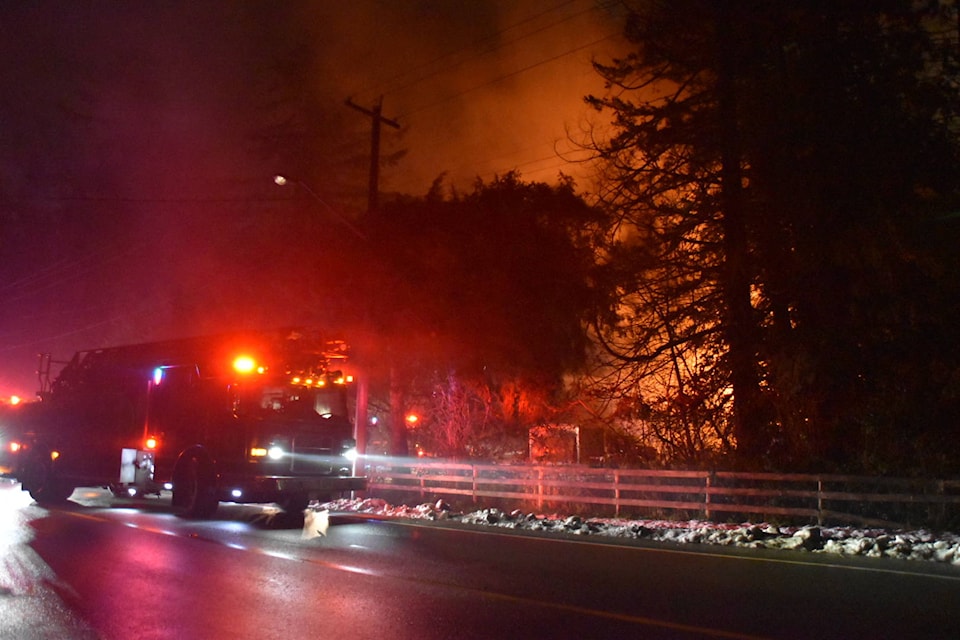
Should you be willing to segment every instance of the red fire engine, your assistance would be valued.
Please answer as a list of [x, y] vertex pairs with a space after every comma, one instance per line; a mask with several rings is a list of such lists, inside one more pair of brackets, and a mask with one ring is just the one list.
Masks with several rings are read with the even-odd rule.
[[98, 349], [77, 353], [51, 382], [49, 357], [41, 358], [41, 400], [18, 407], [8, 431], [16, 436], [6, 445], [7, 476], [15, 478], [39, 504], [65, 501], [77, 487], [106, 486], [119, 495], [157, 494], [171, 488], [174, 512], [187, 517], [210, 517], [220, 502], [276, 502], [288, 510], [303, 509], [310, 499], [327, 499], [341, 492], [365, 489], [366, 479], [355, 475], [356, 442], [348, 410], [349, 377], [343, 371], [348, 351], [345, 343], [300, 330], [223, 335]]

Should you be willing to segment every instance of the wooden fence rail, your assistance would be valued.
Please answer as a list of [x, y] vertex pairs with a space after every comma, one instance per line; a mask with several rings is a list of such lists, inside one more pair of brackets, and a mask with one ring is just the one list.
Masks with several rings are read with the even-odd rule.
[[960, 526], [960, 480], [942, 480], [868, 477], [861, 476], [590, 468], [581, 466], [540, 466], [473, 464], [448, 462], [369, 463], [364, 469], [369, 480], [368, 494], [407, 501], [445, 499], [478, 504], [537, 509], [571, 509], [594, 511], [597, 515], [700, 518], [718, 520], [772, 517], [783, 521], [825, 524], [857, 524], [866, 526], [947, 528]]

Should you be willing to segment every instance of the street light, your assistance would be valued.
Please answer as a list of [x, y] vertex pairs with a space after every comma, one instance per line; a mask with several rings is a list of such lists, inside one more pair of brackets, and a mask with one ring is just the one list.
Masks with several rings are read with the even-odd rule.
[[305, 183], [299, 180], [292, 180], [280, 174], [274, 176], [273, 180], [276, 185], [281, 186], [286, 186], [290, 184], [296, 184], [305, 190], [312, 198], [337, 219], [351, 230], [352, 233], [362, 240], [366, 241], [367, 237], [346, 218], [325, 201], [312, 189]]

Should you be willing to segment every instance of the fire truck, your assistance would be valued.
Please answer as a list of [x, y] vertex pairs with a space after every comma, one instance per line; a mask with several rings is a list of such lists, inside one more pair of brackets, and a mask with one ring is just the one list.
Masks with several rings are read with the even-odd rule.
[[307, 330], [287, 330], [202, 337], [80, 351], [52, 378], [50, 356], [41, 356], [39, 401], [20, 406], [7, 431], [15, 437], [5, 444], [6, 470], [40, 505], [66, 501], [77, 487], [107, 487], [117, 495], [148, 495], [171, 489], [173, 510], [180, 516], [200, 518], [212, 516], [220, 502], [276, 502], [288, 510], [302, 510], [311, 499], [326, 500], [340, 493], [365, 489], [366, 479], [355, 475], [356, 441], [348, 409], [348, 389], [353, 377], [344, 374], [348, 345]]

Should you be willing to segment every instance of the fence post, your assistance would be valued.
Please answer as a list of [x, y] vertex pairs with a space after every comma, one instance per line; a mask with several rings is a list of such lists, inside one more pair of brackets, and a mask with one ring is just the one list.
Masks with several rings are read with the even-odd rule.
[[822, 526], [823, 522], [823, 482], [822, 477], [818, 475], [817, 478], [817, 522], [818, 526]]
[[478, 473], [476, 464], [471, 464], [472, 472], [472, 498], [475, 505], [477, 501], [477, 477]]
[[620, 504], [621, 493], [620, 486], [620, 476], [619, 469], [614, 469], [614, 481], [615, 503], [615, 517], [619, 517], [621, 505]]
[[711, 491], [713, 475], [713, 472], [709, 472], [705, 477], [705, 484], [704, 511], [705, 519], [709, 521], [712, 519], [712, 512], [710, 508], [711, 502]]
[[544, 488], [543, 483], [543, 467], [537, 467], [538, 482], [537, 487], [537, 509], [538, 511], [542, 509]]
[[[937, 524], [941, 526], [946, 525], [947, 515], [947, 504], [945, 499], [946, 491], [945, 481], [941, 479], [936, 482], [938, 495], [939, 499], [938, 520]], [[929, 517], [929, 510], [928, 513], [928, 519], [933, 519]]]

